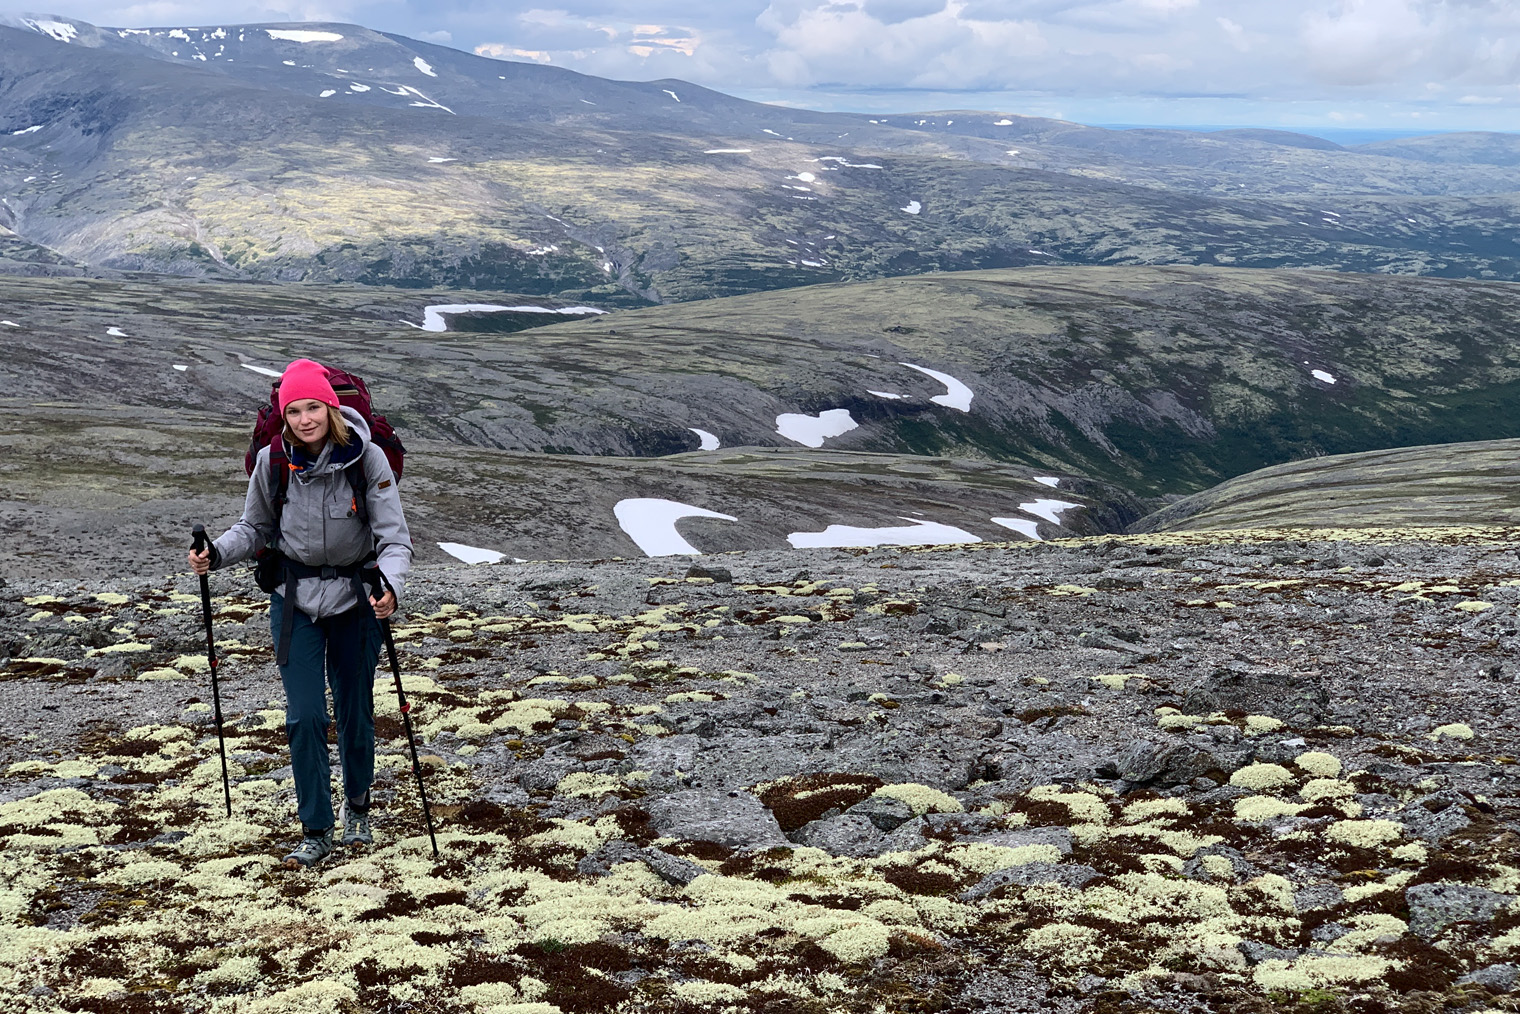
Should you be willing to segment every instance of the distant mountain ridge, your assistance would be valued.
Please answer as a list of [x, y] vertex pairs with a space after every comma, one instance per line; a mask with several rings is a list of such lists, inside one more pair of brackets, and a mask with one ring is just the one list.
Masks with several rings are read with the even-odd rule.
[[615, 82], [542, 65], [493, 60], [352, 25], [325, 23], [108, 30], [67, 18], [28, 16], [0, 26], [0, 225], [67, 265], [240, 279], [512, 290], [616, 307], [933, 271], [1034, 265], [1183, 263], [1520, 278], [1520, 260], [1506, 237], [1520, 183], [1503, 157], [1507, 140], [1453, 142], [1473, 159], [1430, 157], [1444, 142], [1338, 151], [1298, 135], [1112, 131], [1053, 120], [987, 113], [872, 116], [766, 106], [679, 81]]

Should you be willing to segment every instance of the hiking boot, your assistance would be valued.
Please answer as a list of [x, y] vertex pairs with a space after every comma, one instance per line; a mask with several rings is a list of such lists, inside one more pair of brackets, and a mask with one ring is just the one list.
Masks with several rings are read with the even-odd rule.
[[345, 814], [342, 834], [340, 840], [344, 846], [369, 845], [373, 842], [368, 811], [359, 812], [349, 806]]
[[284, 857], [284, 864], [287, 869], [309, 868], [315, 865], [332, 852], [334, 847], [333, 830], [330, 826], [322, 832], [303, 827], [303, 841]]

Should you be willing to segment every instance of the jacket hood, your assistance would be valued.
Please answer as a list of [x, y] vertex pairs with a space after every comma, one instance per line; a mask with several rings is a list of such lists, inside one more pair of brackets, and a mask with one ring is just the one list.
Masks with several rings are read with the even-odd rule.
[[361, 458], [371, 440], [371, 432], [368, 424], [356, 409], [340, 405], [339, 412], [347, 423], [355, 439], [346, 446], [339, 446], [329, 440], [317, 457], [311, 458], [301, 447], [286, 440], [286, 448], [289, 460], [297, 467], [297, 474], [306, 479], [348, 467]]

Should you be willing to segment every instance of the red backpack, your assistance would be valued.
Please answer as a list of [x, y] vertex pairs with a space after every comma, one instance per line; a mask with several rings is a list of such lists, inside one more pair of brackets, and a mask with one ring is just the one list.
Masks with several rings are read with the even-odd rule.
[[[278, 402], [280, 380], [276, 379], [271, 387], [270, 403], [260, 408], [245, 459], [245, 470], [251, 477], [260, 449], [270, 446], [269, 462], [276, 526], [288, 497], [289, 469], [281, 437], [284, 425]], [[362, 378], [345, 371], [328, 368], [328, 378], [341, 405], [356, 410], [370, 426], [370, 440], [384, 451], [396, 481], [400, 483], [404, 464], [405, 449], [394, 429], [383, 416], [373, 412], [370, 395]], [[355, 508], [366, 525], [368, 518], [363, 491], [367, 487], [361, 460], [345, 470], [355, 490]]]

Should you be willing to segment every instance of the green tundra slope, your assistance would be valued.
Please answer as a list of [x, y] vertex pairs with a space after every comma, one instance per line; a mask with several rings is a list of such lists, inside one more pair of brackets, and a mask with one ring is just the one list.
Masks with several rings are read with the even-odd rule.
[[368, 287], [154, 284], [78, 279], [0, 280], [8, 354], [0, 378], [10, 396], [32, 402], [134, 405], [159, 411], [192, 408], [244, 420], [267, 394], [267, 371], [303, 354], [346, 366], [369, 378], [381, 406], [411, 435], [517, 451], [651, 457], [698, 449], [706, 432], [722, 446], [798, 447], [812, 435], [826, 449], [987, 459], [1108, 481], [1144, 496], [1191, 493], [1261, 467], [1302, 458], [1399, 446], [1520, 437], [1520, 288], [1510, 283], [1200, 268], [1047, 268], [929, 275], [629, 310], [502, 334], [487, 329], [521, 327], [527, 315], [452, 317], [454, 325], [484, 331], [419, 331], [425, 304], [482, 301], [484, 293], [419, 294]]
[[1386, 529], [1468, 525], [1520, 525], [1520, 440], [1509, 439], [1455, 444], [1426, 445], [1315, 458], [1261, 469], [1185, 498], [1141, 520], [1130, 529], [1137, 532], [1200, 531], [1230, 529], [1379, 527]]

